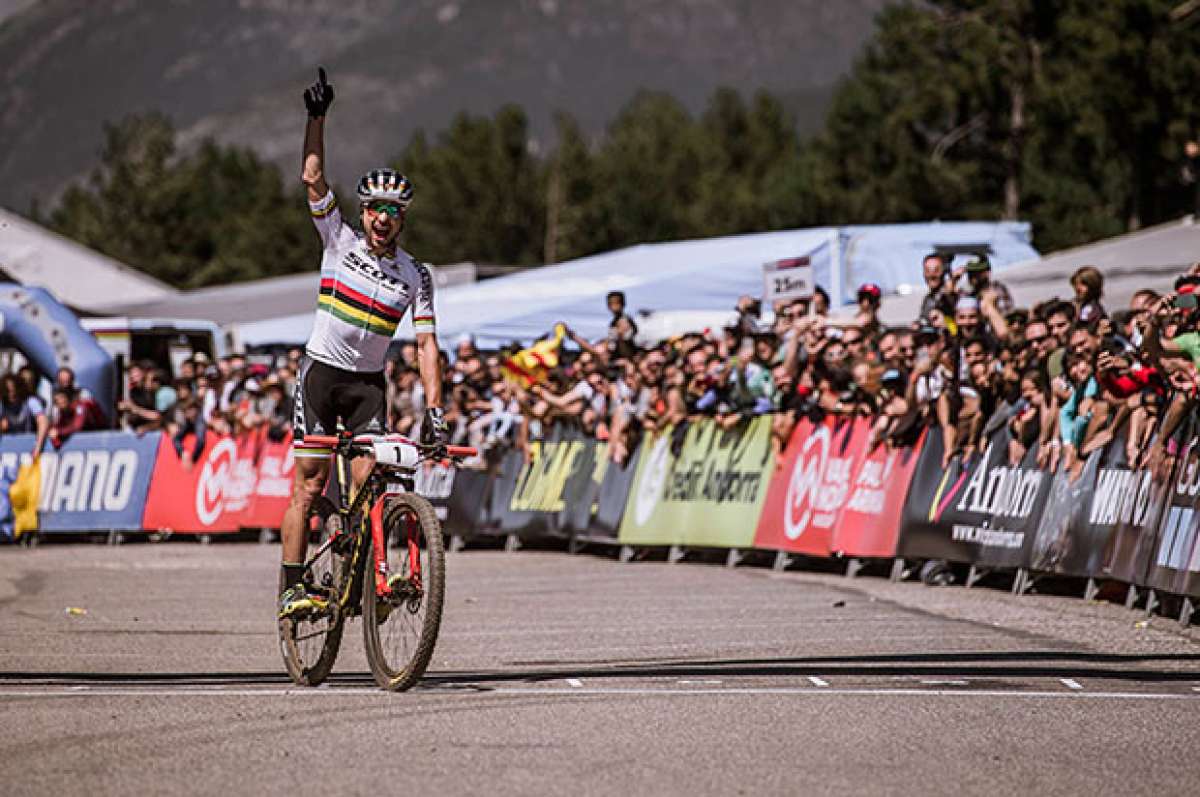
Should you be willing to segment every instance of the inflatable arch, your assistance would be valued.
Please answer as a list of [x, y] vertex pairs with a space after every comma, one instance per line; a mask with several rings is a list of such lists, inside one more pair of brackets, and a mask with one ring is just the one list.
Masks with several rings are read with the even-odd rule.
[[58, 368], [69, 367], [75, 372], [77, 385], [89, 391], [109, 420], [114, 417], [115, 377], [113, 360], [92, 335], [81, 327], [75, 315], [44, 289], [0, 282], [0, 340], [18, 349], [34, 367], [52, 380]]

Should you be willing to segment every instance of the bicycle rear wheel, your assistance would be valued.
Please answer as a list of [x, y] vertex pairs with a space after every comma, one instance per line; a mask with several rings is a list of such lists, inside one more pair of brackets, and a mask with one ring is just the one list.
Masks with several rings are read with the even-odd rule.
[[384, 513], [385, 545], [393, 596], [386, 600], [377, 599], [372, 575], [366, 578], [363, 587], [363, 615], [364, 639], [368, 661], [375, 680], [384, 690], [406, 691], [419, 681], [431, 659], [439, 631], [444, 597], [445, 561], [441, 528], [433, 507], [426, 499], [414, 494], [405, 494], [390, 502]]
[[[351, 558], [340, 543], [335, 543], [314, 559], [305, 573], [306, 582], [313, 588], [326, 594], [330, 601], [329, 613], [309, 618], [279, 620], [279, 629], [281, 652], [289, 675], [296, 684], [304, 686], [317, 686], [327, 678], [337, 657], [343, 633], [345, 617], [339, 599], [347, 584], [350, 574]], [[320, 549], [341, 528], [343, 518], [329, 500], [322, 496], [315, 499], [309, 514], [310, 534], [310, 550]], [[351, 542], [347, 535], [345, 542]]]

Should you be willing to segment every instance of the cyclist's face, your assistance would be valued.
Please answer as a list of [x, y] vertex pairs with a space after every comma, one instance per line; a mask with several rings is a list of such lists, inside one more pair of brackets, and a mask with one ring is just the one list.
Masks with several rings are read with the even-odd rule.
[[404, 210], [396, 203], [378, 201], [364, 204], [362, 212], [362, 224], [368, 239], [368, 243], [371, 248], [387, 247], [394, 243], [404, 225]]

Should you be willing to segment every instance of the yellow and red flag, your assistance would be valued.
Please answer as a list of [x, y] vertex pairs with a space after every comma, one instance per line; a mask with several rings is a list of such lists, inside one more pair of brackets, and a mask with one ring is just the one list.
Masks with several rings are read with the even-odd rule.
[[549, 371], [557, 366], [559, 361], [559, 350], [566, 333], [566, 327], [560, 323], [555, 325], [553, 338], [538, 341], [532, 346], [514, 353], [502, 363], [502, 370], [506, 379], [527, 389], [546, 380]]
[[40, 498], [40, 488], [41, 478], [40, 459], [36, 458], [30, 462], [21, 465], [16, 478], [9, 488], [9, 495], [14, 518], [14, 538], [19, 538], [23, 533], [38, 531], [38, 506]]

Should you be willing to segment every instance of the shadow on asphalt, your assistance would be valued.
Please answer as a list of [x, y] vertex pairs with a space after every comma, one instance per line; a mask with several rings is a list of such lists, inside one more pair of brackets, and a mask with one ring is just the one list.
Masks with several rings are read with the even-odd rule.
[[[642, 662], [514, 662], [507, 669], [428, 673], [421, 684], [427, 687], [465, 687], [492, 684], [535, 683], [569, 678], [630, 679], [688, 677], [716, 677], [791, 678], [809, 676], [920, 676], [974, 678], [1060, 678], [1083, 677], [1129, 682], [1179, 682], [1200, 680], [1200, 654], [1106, 654], [1052, 651], [927, 653], [758, 659], [728, 659]], [[291, 683], [283, 671], [239, 672], [94, 672], [0, 671], [0, 684], [147, 686], [256, 686]], [[368, 673], [335, 673], [328, 679], [331, 686], [354, 686], [374, 684]], [[1145, 666], [1152, 663], [1193, 664], [1191, 669], [1156, 669]]]

